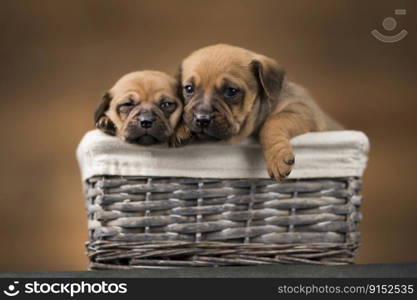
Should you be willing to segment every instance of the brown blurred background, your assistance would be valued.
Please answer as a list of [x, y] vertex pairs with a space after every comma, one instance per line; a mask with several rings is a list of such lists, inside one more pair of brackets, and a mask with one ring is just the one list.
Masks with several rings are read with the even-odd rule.
[[[132, 70], [153, 68], [174, 74], [180, 60], [194, 49], [218, 42], [236, 44], [278, 59], [286, 68], [290, 78], [306, 86], [324, 108], [349, 128], [367, 132], [372, 146], [368, 168], [364, 178], [364, 219], [361, 225], [363, 243], [356, 262], [363, 263], [417, 261], [417, 223], [416, 150], [417, 22], [415, 1], [207, 1], [40, 1], [0, 0], [0, 117], [1, 123], [0, 172], [0, 271], [43, 270], [84, 270], [87, 262], [84, 252], [84, 242], [87, 237], [83, 195], [78, 167], [75, 157], [76, 146], [86, 131], [92, 129], [92, 113], [102, 93], [121, 75]], [[399, 22], [395, 34], [403, 28], [410, 32], [405, 39], [395, 44], [382, 43], [371, 36], [370, 31], [376, 28], [383, 33], [382, 20], [393, 15]], [[396, 8], [407, 8], [407, 16], [394, 16]]]

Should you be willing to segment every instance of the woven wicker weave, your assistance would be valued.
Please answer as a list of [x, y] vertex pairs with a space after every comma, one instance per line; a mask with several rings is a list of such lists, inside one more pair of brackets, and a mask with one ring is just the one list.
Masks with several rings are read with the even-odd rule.
[[278, 263], [303, 263], [332, 265], [352, 263], [359, 241], [358, 222], [362, 219], [359, 211], [361, 182], [358, 178], [309, 179], [289, 180], [280, 183], [262, 179], [247, 180], [144, 177], [96, 176], [86, 180], [86, 191], [90, 239], [87, 246], [91, 269], [110, 269], [159, 268], [190, 266], [252, 265]]

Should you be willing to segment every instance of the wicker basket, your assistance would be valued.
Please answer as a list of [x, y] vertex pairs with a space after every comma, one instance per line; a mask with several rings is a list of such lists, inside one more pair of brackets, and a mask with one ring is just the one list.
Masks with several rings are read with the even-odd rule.
[[[112, 166], [110, 174], [83, 174], [88, 214], [89, 238], [87, 249], [91, 269], [169, 268], [191, 266], [219, 266], [273, 264], [278, 263], [299, 263], [335, 265], [352, 263], [359, 244], [358, 222], [362, 219], [359, 210], [361, 203], [361, 179], [347, 170], [347, 176], [320, 178], [293, 178], [280, 183], [264, 178], [206, 178], [187, 176], [145, 176], [138, 168], [137, 175], [123, 175], [127, 170], [117, 170]], [[82, 169], [86, 169], [84, 156], [87, 152], [90, 160], [94, 158], [94, 147], [104, 141], [80, 144], [78, 155]], [[100, 136], [105, 142], [119, 143], [112, 138]], [[115, 151], [122, 151], [117, 147], [106, 148], [104, 152]], [[362, 145], [360, 151], [366, 154], [367, 146]], [[125, 165], [118, 157], [117, 166]], [[128, 145], [129, 149], [137, 152], [137, 148]], [[95, 161], [89, 161], [90, 164], [103, 165]], [[352, 160], [343, 162], [352, 166]]]

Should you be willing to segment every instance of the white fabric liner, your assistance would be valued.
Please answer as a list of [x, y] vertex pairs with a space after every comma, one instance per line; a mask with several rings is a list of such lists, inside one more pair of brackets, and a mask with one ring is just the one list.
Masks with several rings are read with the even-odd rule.
[[[189, 145], [179, 148], [169, 148], [163, 145], [155, 146], [140, 146], [125, 143], [114, 137], [109, 136], [98, 130], [86, 132], [77, 149], [77, 154], [83, 181], [95, 175], [147, 176], [186, 177], [209, 178], [269, 178], [260, 145], [255, 141], [251, 139], [237, 145], [226, 145], [218, 143], [197, 144]], [[362, 176], [366, 166], [369, 143], [368, 139], [364, 133], [357, 131], [331, 131], [309, 133], [295, 137], [290, 141], [294, 148], [296, 160], [294, 168], [289, 178], [312, 178]]]

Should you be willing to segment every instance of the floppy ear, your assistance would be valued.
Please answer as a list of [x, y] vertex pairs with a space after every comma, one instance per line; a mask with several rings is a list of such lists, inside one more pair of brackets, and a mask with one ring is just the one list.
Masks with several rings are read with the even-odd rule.
[[262, 99], [263, 98], [267, 98], [269, 105], [271, 105], [271, 100], [278, 95], [281, 90], [284, 81], [285, 71], [280, 67], [276, 61], [264, 56], [260, 56], [252, 60], [251, 64], [252, 70], [257, 80]]
[[97, 108], [94, 115], [95, 126], [99, 129], [103, 131], [105, 133], [114, 136], [116, 135], [116, 128], [114, 124], [105, 113], [109, 108], [112, 97], [110, 93], [109, 92], [105, 92], [100, 103]]
[[177, 69], [177, 72], [175, 76], [177, 83], [177, 97], [182, 100], [183, 100], [183, 96], [182, 79], [182, 64], [180, 64]]

